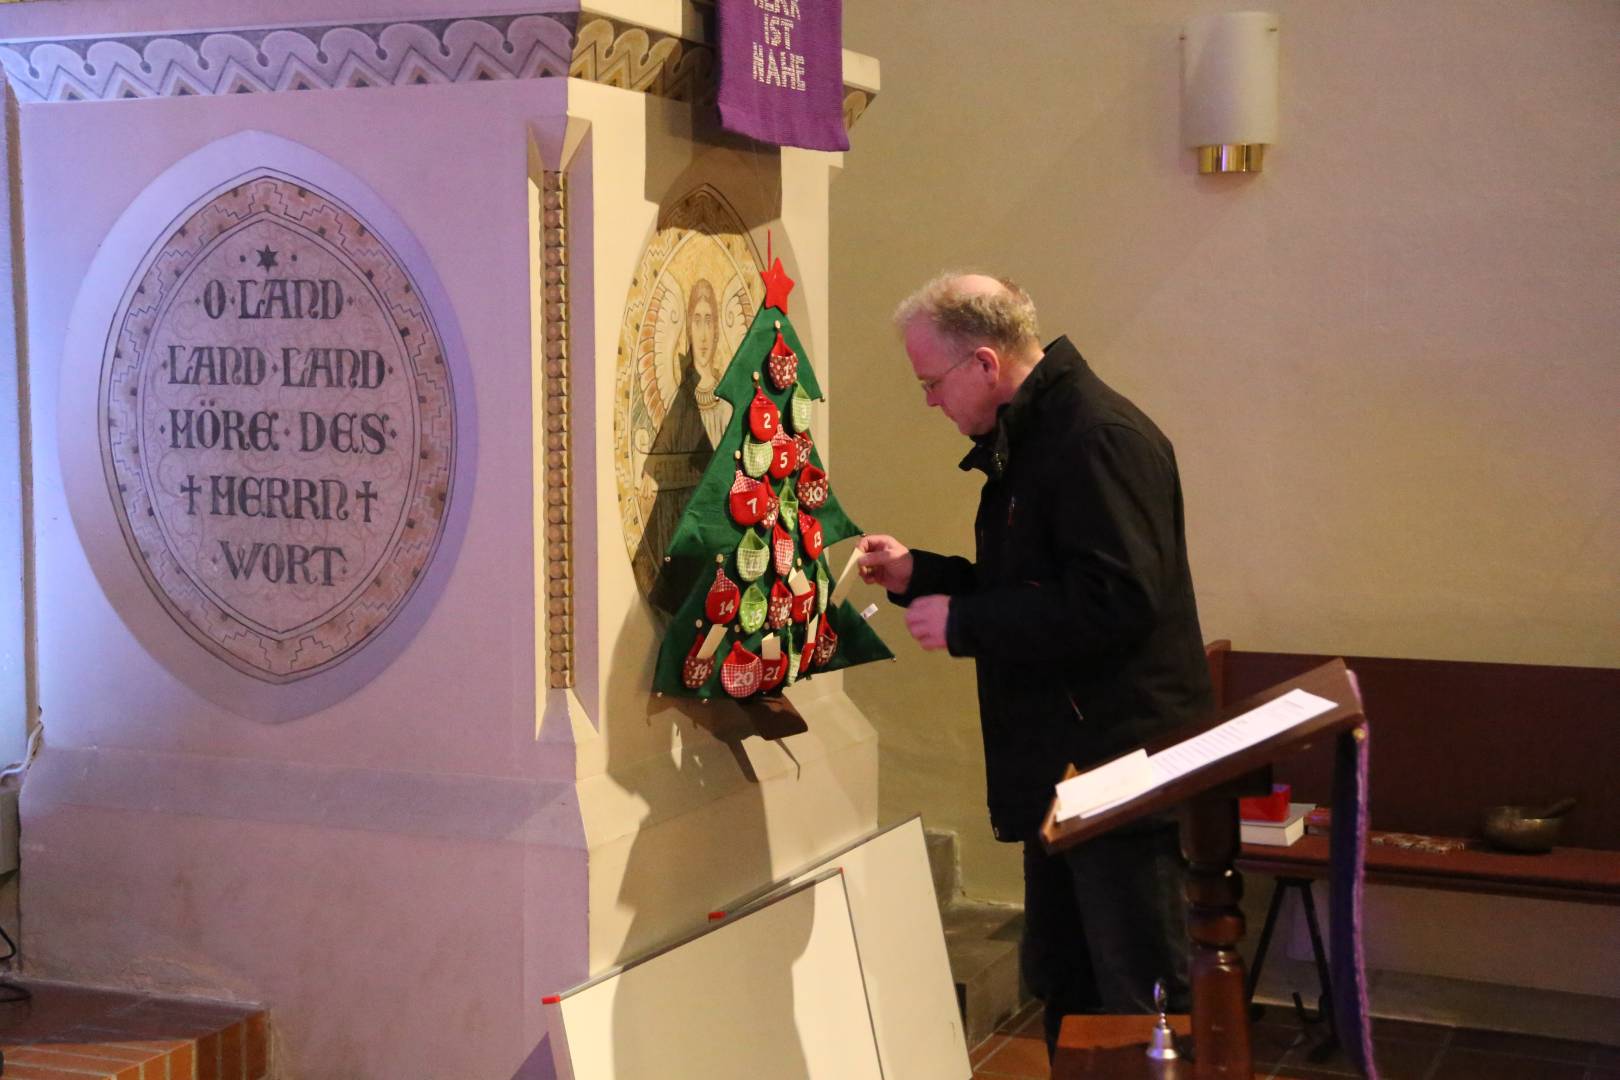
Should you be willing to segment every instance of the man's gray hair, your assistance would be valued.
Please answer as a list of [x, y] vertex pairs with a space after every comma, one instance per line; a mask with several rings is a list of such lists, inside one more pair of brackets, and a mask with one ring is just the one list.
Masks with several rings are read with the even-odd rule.
[[892, 317], [895, 325], [901, 332], [911, 320], [920, 315], [927, 317], [937, 330], [964, 345], [993, 344], [1008, 353], [1041, 345], [1035, 306], [1028, 293], [1016, 283], [1002, 277], [991, 275], [1002, 287], [1000, 291], [988, 292], [965, 289], [960, 282], [973, 271], [952, 271], [934, 278], [900, 303]]

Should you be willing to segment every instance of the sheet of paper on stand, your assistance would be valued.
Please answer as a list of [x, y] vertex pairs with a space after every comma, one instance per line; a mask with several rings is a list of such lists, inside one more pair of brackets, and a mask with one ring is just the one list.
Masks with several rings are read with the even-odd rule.
[[1159, 784], [1145, 750], [1138, 750], [1057, 784], [1058, 806], [1054, 819], [1062, 821], [1078, 816], [1091, 816], [1151, 790]]
[[1059, 822], [1078, 817], [1089, 817], [1147, 793], [1201, 767], [1258, 744], [1336, 707], [1335, 703], [1299, 688], [1149, 757], [1142, 749], [1057, 784], [1058, 804], [1054, 819]]
[[1150, 760], [1162, 784], [1233, 754], [1258, 744], [1336, 707], [1335, 703], [1303, 690], [1296, 689], [1258, 708], [1234, 718], [1152, 756]]

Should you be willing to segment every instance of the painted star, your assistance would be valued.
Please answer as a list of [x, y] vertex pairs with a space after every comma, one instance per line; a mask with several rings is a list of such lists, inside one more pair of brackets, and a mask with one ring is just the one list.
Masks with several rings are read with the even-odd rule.
[[266, 247], [258, 250], [258, 265], [260, 268], [271, 269], [276, 267], [277, 263], [277, 252]]
[[760, 276], [767, 290], [763, 307], [773, 307], [787, 315], [787, 299], [795, 283], [784, 271], [780, 258], [776, 258], [768, 271], [762, 272]]

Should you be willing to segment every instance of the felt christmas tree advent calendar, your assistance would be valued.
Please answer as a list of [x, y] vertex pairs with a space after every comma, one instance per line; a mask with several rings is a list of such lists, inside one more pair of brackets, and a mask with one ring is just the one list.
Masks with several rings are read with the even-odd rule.
[[683, 584], [685, 596], [666, 632], [657, 662], [654, 689], [659, 693], [707, 699], [723, 694], [740, 699], [777, 694], [799, 679], [893, 655], [849, 602], [831, 603], [834, 581], [825, 549], [860, 532], [839, 504], [810, 432], [814, 406], [823, 396], [786, 311], [792, 283], [778, 258], [763, 275], [766, 298], [715, 391], [733, 406], [728, 425], [677, 526], [665, 557], [664, 577]]

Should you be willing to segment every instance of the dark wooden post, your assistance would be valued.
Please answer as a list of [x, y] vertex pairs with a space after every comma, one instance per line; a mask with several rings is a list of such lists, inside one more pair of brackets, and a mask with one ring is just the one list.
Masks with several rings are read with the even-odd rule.
[[1248, 1080], [1253, 1074], [1250, 1035], [1245, 997], [1245, 965], [1236, 947], [1244, 933], [1245, 921], [1239, 905], [1242, 895], [1242, 877], [1232, 866], [1240, 848], [1236, 796], [1220, 789], [1196, 795], [1183, 805], [1181, 813], [1181, 849], [1188, 863], [1186, 887], [1188, 930], [1192, 945], [1190, 967], [1195, 1080]]

